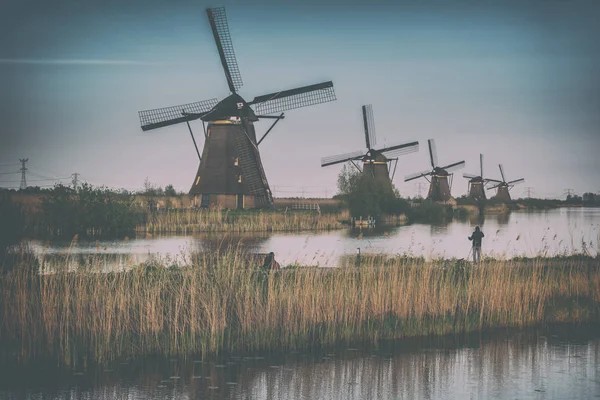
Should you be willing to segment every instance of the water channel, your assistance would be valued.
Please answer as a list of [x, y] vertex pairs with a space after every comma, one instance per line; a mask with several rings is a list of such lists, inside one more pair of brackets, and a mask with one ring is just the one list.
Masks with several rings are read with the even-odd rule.
[[81, 367], [59, 370], [55, 367], [40, 367], [26, 374], [9, 368], [0, 368], [0, 398], [14, 400], [45, 399], [49, 400], [78, 399], [249, 399], [357, 399], [365, 400], [382, 399], [587, 399], [600, 398], [600, 337], [597, 330], [580, 328], [552, 327], [547, 329], [511, 332], [502, 331], [459, 337], [448, 337], [396, 341], [375, 346], [341, 347], [314, 352], [291, 352], [256, 355], [227, 355], [215, 360], [185, 359], [147, 359], [135, 361], [122, 360], [103, 367]]
[[564, 254], [585, 253], [593, 256], [598, 254], [600, 241], [600, 208], [563, 208], [544, 211], [519, 211], [473, 218], [462, 221], [455, 220], [444, 224], [411, 224], [402, 226], [336, 230], [323, 232], [263, 233], [252, 233], [237, 235], [222, 233], [200, 234], [191, 236], [165, 235], [161, 236], [145, 235], [125, 240], [62, 242], [31, 241], [31, 245], [38, 255], [48, 260], [57, 255], [72, 255], [71, 260], [77, 261], [76, 255], [89, 255], [101, 260], [106, 269], [118, 269], [153, 259], [160, 260], [169, 265], [184, 265], [190, 262], [192, 254], [211, 250], [229, 245], [241, 245], [248, 251], [258, 253], [275, 252], [277, 260], [284, 266], [289, 264], [335, 266], [342, 255], [356, 254], [359, 248], [362, 254], [373, 253], [394, 255], [399, 254], [432, 258], [468, 258], [471, 244], [467, 239], [476, 225], [481, 226], [484, 233], [483, 250], [484, 257], [506, 258], [517, 256], [552, 256]]

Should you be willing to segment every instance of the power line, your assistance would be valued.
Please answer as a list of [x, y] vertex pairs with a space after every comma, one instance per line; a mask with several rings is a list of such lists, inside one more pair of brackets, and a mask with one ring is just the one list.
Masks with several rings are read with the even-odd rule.
[[[66, 179], [69, 179], [67, 178], [62, 178], [58, 179], [30, 179], [26, 182], [39, 182], [50, 181], [54, 181], [54, 182]], [[13, 180], [9, 181], [0, 181], [0, 183], [19, 183], [22, 181], [18, 180]]]
[[62, 176], [67, 175], [67, 174], [60, 172], [60, 173], [55, 171], [51, 169], [46, 167], [42, 167], [36, 164], [30, 164], [30, 167], [44, 171], [46, 171], [50, 173], [55, 176]]
[[533, 187], [526, 187], [524, 191], [526, 194], [527, 192], [527, 198], [531, 198], [531, 194], [533, 191]]

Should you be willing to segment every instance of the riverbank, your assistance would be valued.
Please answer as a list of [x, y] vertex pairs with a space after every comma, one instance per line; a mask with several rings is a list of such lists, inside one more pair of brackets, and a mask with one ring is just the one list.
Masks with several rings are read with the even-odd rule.
[[25, 364], [48, 358], [59, 364], [82, 362], [104, 362], [123, 357], [208, 355], [223, 352], [237, 352], [306, 349], [343, 343], [369, 342], [410, 337], [482, 331], [500, 327], [523, 327], [551, 323], [598, 323], [600, 319], [600, 259], [579, 257], [503, 261], [489, 260], [478, 266], [462, 262], [427, 262], [421, 259], [395, 258], [380, 263], [376, 258], [364, 258], [360, 265], [332, 269], [295, 267], [271, 273], [259, 270], [239, 252], [232, 251], [199, 260], [192, 268], [137, 267], [128, 272], [102, 274], [84, 270], [39, 276], [24, 265], [3, 275], [0, 281], [0, 356], [4, 361]]
[[149, 213], [145, 223], [136, 226], [136, 232], [189, 234], [207, 232], [261, 232], [284, 231], [320, 230], [340, 229], [346, 226], [342, 223], [350, 218], [347, 210], [333, 213], [324, 213], [314, 210], [251, 210], [233, 211], [217, 209], [193, 209], [191, 210], [172, 210], [162, 213]]

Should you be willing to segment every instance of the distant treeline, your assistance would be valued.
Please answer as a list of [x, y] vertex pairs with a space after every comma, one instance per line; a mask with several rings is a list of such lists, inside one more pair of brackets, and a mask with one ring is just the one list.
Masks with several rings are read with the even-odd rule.
[[116, 191], [103, 187], [94, 187], [88, 184], [83, 184], [75, 188], [59, 185], [50, 190], [45, 190], [38, 207], [27, 207], [13, 200], [10, 192], [2, 192], [2, 200], [0, 204], [0, 215], [10, 223], [0, 223], [0, 236], [7, 239], [1, 239], [7, 245], [19, 240], [23, 235], [30, 236], [70, 237], [76, 235], [103, 236], [122, 236], [134, 233], [136, 226], [144, 221], [146, 214], [140, 205], [134, 202], [134, 195], [125, 191]]

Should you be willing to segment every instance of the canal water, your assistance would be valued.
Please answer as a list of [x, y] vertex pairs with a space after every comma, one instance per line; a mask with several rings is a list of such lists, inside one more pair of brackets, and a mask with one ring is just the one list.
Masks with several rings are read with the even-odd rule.
[[258, 233], [235, 235], [224, 233], [199, 234], [191, 236], [157, 236], [147, 235], [116, 241], [79, 241], [75, 243], [32, 241], [31, 246], [40, 257], [50, 259], [54, 256], [70, 256], [71, 261], [76, 262], [79, 255], [93, 255], [107, 270], [123, 268], [143, 262], [154, 260], [170, 265], [184, 265], [190, 263], [193, 254], [204, 252], [233, 245], [242, 247], [247, 251], [258, 253], [274, 252], [281, 265], [297, 264], [330, 267], [335, 266], [342, 255], [374, 253], [378, 254], [420, 256], [427, 258], [468, 258], [471, 244], [467, 238], [478, 224], [484, 232], [483, 257], [506, 258], [517, 256], [551, 256], [576, 253], [594, 255], [598, 254], [600, 238], [600, 208], [563, 208], [544, 211], [519, 211], [473, 218], [462, 221], [454, 220], [444, 224], [411, 224], [402, 226], [336, 230], [324, 232]]
[[344, 347], [312, 352], [292, 352], [256, 355], [227, 355], [215, 360], [185, 359], [147, 359], [136, 361], [121, 360], [104, 367], [77, 367], [59, 370], [54, 366], [39, 366], [27, 373], [10, 367], [0, 368], [0, 398], [13, 400], [138, 399], [150, 400], [169, 399], [319, 399], [327, 400], [424, 399], [600, 399], [600, 339], [598, 331], [555, 327], [541, 331], [511, 332], [504, 331], [465, 337], [444, 337], [435, 339], [407, 340], [357, 348]]

